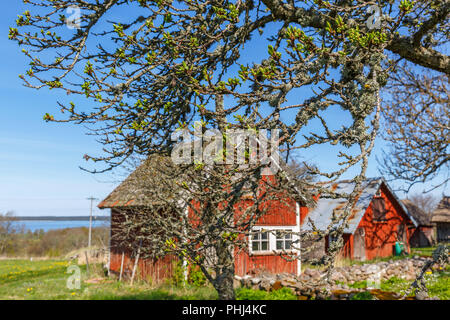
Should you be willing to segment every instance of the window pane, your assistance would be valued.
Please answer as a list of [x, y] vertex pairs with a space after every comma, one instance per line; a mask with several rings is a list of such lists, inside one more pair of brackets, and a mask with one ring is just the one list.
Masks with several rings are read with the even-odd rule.
[[252, 250], [255, 251], [259, 251], [259, 242], [254, 242], [256, 241], [252, 242]]
[[285, 239], [291, 239], [292, 235], [291, 233], [287, 233], [286, 235], [285, 233]]
[[285, 249], [287, 250], [291, 249], [291, 242], [292, 241], [288, 240], [286, 241], [285, 242]]
[[252, 239], [254, 240], [258, 240], [259, 238], [259, 233], [256, 233], [252, 235]]
[[262, 241], [261, 244], [261, 250], [268, 250], [268, 242], [266, 241]]
[[268, 237], [268, 232], [265, 232], [261, 233], [261, 239], [267, 239]]
[[282, 250], [283, 248], [283, 242], [281, 241], [276, 241], [276, 249], [278, 250]]

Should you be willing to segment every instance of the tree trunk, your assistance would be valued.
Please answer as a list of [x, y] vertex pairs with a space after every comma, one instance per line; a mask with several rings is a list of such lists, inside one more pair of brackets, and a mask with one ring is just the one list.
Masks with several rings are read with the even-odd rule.
[[227, 269], [220, 275], [216, 278], [215, 284], [214, 286], [218, 293], [218, 296], [219, 300], [235, 300], [235, 294], [233, 286], [234, 276], [234, 268], [233, 266], [232, 270]]
[[216, 247], [217, 261], [216, 276], [215, 280], [213, 284], [219, 296], [219, 300], [235, 300], [235, 294], [233, 285], [234, 279], [235, 270], [234, 261], [234, 247], [226, 241], [219, 241], [219, 243]]

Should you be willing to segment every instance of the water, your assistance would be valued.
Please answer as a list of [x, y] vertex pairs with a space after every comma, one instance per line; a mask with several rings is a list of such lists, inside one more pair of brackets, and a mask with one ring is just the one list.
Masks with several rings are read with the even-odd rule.
[[[32, 232], [41, 229], [45, 231], [57, 229], [71, 228], [84, 227], [89, 227], [89, 221], [76, 221], [71, 220], [65, 221], [60, 221], [38, 220], [34, 220], [32, 221], [27, 220], [23, 221], [16, 221], [12, 223], [16, 226], [23, 226]], [[109, 221], [92, 221], [92, 227], [109, 227]]]

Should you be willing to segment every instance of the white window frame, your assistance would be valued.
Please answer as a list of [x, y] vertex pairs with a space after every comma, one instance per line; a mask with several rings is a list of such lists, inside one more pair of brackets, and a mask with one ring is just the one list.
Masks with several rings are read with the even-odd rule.
[[[251, 233], [250, 238], [250, 248], [252, 252], [257, 253], [262, 253], [269, 252], [271, 251], [271, 247], [270, 238], [271, 235], [269, 230], [264, 230], [264, 232], [260, 229], [256, 229], [252, 230], [259, 235], [257, 240], [252, 238], [256, 235]], [[254, 242], [260, 243], [259, 244], [259, 246], [260, 250], [253, 250], [253, 246]], [[267, 249], [262, 250], [262, 244], [263, 242], [267, 242]], [[263, 233], [267, 233], [267, 239], [263, 239], [262, 236]]]
[[276, 236], [276, 231], [281, 230], [295, 233], [296, 226], [292, 225], [288, 226], [256, 226], [252, 228], [252, 232], [258, 232], [267, 231], [268, 233], [269, 243], [268, 250], [260, 250], [256, 251], [252, 249], [253, 239], [252, 241], [253, 234], [250, 234], [249, 239], [249, 253], [252, 255], [264, 255], [277, 253], [285, 251], [287, 252], [291, 252], [295, 250], [292, 245], [298, 238], [298, 234], [291, 234], [291, 249], [287, 250], [278, 250], [276, 244], [277, 239]]
[[[282, 251], [282, 250], [289, 251], [293, 250], [292, 246], [293, 238], [293, 233], [292, 235], [293, 230], [291, 229], [282, 229], [279, 235], [282, 237], [280, 238], [276, 236], [278, 236], [277, 233], [278, 230], [275, 231], [275, 250], [279, 250]], [[286, 248], [286, 242], [288, 241], [290, 242], [290, 246], [287, 250]], [[279, 249], [278, 246], [278, 245], [281, 241], [282, 247], [283, 248]]]

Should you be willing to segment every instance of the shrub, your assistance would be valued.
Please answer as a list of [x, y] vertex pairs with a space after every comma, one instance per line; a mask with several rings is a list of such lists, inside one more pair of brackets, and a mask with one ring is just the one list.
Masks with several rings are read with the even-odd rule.
[[373, 295], [369, 292], [365, 291], [367, 292], [360, 292], [355, 294], [351, 299], [352, 300], [373, 300]]
[[172, 277], [168, 279], [168, 283], [173, 286], [180, 287], [184, 286], [188, 284], [195, 287], [201, 287], [206, 286], [207, 280], [199, 266], [189, 262], [187, 266], [188, 270], [188, 276], [186, 282], [185, 276], [186, 270], [186, 266], [183, 265], [183, 261], [180, 259], [176, 264], [173, 275]]
[[198, 265], [191, 265], [188, 276], [188, 283], [196, 287], [201, 287], [206, 285], [207, 284], [207, 280], [205, 276]]
[[296, 300], [297, 298], [292, 292], [289, 288], [283, 288], [269, 292], [262, 290], [257, 290], [246, 288], [240, 288], [236, 290], [236, 296], [237, 300]]

